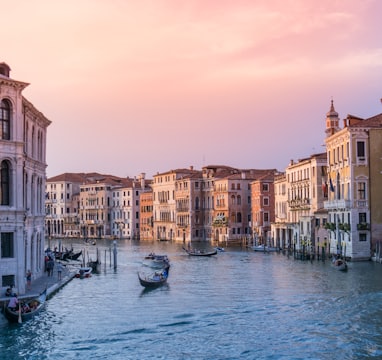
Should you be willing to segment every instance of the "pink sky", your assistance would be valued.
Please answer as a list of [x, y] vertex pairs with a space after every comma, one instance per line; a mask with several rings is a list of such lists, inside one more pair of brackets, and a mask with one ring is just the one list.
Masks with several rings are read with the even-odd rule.
[[2, 11], [1, 22], [3, 31], [0, 60], [10, 64], [12, 78], [30, 83], [23, 95], [53, 122], [48, 129], [47, 170], [48, 177], [67, 172], [100, 172], [123, 176], [133, 176], [145, 171], [148, 178], [156, 173], [192, 165], [199, 170], [203, 165], [222, 164], [242, 168], [276, 168], [283, 172], [290, 161], [323, 151], [325, 119], [332, 98], [341, 118], [350, 113], [362, 117], [369, 117], [382, 112], [382, 44], [380, 18], [382, 13], [382, 1], [376, 0], [310, 0], [263, 0], [186, 0], [65, 0], [24, 0], [8, 1], [0, 0]]

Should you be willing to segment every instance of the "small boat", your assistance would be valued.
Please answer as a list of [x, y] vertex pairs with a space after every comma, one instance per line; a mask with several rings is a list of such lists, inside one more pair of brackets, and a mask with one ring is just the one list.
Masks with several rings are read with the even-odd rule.
[[214, 248], [219, 252], [225, 252], [225, 249], [222, 247], [217, 246], [217, 247]]
[[255, 251], [260, 252], [274, 252], [278, 250], [276, 247], [273, 247], [265, 245], [256, 245], [258, 246], [254, 246], [251, 248]]
[[94, 261], [90, 260], [89, 262], [88, 260], [87, 267], [89, 267], [93, 270], [91, 271], [97, 273], [100, 271], [100, 267], [101, 263], [100, 260], [96, 260]]
[[168, 266], [159, 271], [157, 271], [152, 274], [148, 275], [145, 274], [141, 272], [138, 272], [138, 277], [141, 285], [146, 288], [153, 288], [158, 287], [166, 283], [168, 278], [169, 272], [169, 266]]
[[345, 260], [338, 258], [340, 259], [334, 259], [334, 261], [332, 261], [332, 264], [334, 268], [340, 271], [347, 271], [348, 265], [347, 267], [347, 262]]
[[188, 255], [193, 256], [210, 256], [215, 255], [217, 254], [217, 250], [216, 248], [211, 250], [197, 249], [191, 248], [187, 249], [183, 247], [183, 251], [184, 249]]
[[80, 267], [76, 274], [75, 275], [76, 278], [81, 278], [81, 279], [85, 278], [89, 278], [91, 275], [93, 268], [89, 266], [90, 267]]
[[7, 318], [9, 322], [17, 322], [21, 323], [30, 319], [40, 312], [40, 311], [44, 306], [46, 301], [47, 293], [47, 289], [45, 289], [38, 297], [27, 301], [23, 303], [20, 300], [19, 303], [21, 306], [21, 310], [13, 310], [8, 307], [5, 307], [4, 312], [5, 317]]
[[76, 253], [72, 252], [66, 256], [65, 260], [77, 260], [82, 254], [82, 250]]
[[143, 261], [143, 264], [150, 267], [162, 269], [163, 268], [171, 266], [167, 255], [156, 255], [155, 253], [151, 253], [145, 257]]

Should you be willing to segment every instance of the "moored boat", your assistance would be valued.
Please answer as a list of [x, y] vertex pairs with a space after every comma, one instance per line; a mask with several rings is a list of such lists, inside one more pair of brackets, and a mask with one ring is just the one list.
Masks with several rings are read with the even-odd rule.
[[80, 267], [76, 274], [75, 275], [76, 278], [81, 278], [81, 279], [90, 277], [93, 269], [89, 266], [90, 267]]
[[254, 246], [251, 248], [255, 251], [262, 252], [274, 252], [278, 250], [276, 247], [273, 247], [265, 245], [256, 245], [258, 246]]
[[44, 306], [46, 301], [47, 293], [47, 288], [37, 297], [24, 302], [20, 301], [19, 302], [20, 309], [12, 309], [7, 306], [4, 310], [4, 314], [8, 321], [13, 322], [17, 322], [21, 323], [30, 319], [40, 312]]

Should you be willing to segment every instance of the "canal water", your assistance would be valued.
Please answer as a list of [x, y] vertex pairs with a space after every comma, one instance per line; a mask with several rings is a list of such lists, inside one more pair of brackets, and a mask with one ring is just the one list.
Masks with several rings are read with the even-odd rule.
[[[0, 359], [245, 359], [351, 359], [382, 358], [382, 265], [370, 262], [350, 263], [348, 273], [343, 273], [331, 268], [330, 262], [304, 262], [276, 253], [266, 254], [238, 248], [229, 249], [211, 258], [190, 257], [182, 249], [181, 244], [162, 242], [140, 242], [122, 241], [117, 244], [117, 269], [110, 265], [110, 241], [98, 241], [102, 261], [101, 272], [88, 279], [74, 279], [52, 297], [43, 312], [32, 320], [21, 324], [9, 324], [3, 317], [0, 321]], [[152, 251], [169, 256], [172, 265], [167, 285], [154, 290], [144, 290], [138, 282], [137, 271], [141, 269], [143, 257]], [[79, 241], [70, 241], [75, 250], [84, 248], [84, 244]], [[87, 246], [86, 251], [95, 258], [95, 247]]]

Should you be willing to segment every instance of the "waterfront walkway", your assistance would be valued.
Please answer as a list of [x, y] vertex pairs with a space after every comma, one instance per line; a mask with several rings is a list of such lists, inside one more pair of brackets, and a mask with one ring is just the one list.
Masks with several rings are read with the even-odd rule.
[[[48, 298], [74, 278], [77, 271], [80, 266], [80, 263], [70, 263], [62, 262], [64, 266], [62, 272], [61, 280], [58, 279], [57, 264], [55, 264], [52, 276], [48, 276], [48, 272], [44, 272], [42, 276], [37, 279], [32, 279], [31, 286], [30, 290], [26, 289], [26, 293], [19, 295], [19, 299], [31, 298], [36, 297], [47, 288], [47, 296]], [[9, 297], [5, 297], [4, 295], [0, 297], [0, 304], [2, 304], [9, 301]]]

